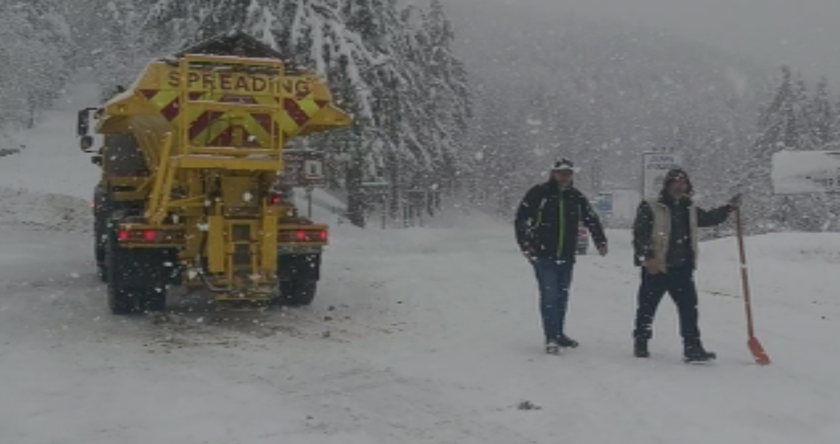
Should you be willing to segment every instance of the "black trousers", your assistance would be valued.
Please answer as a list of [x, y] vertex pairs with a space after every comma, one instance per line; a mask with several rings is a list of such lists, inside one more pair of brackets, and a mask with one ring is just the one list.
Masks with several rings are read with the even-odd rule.
[[634, 335], [636, 339], [649, 340], [652, 336], [652, 326], [657, 308], [665, 293], [669, 293], [678, 309], [682, 337], [687, 344], [698, 343], [700, 339], [700, 333], [698, 325], [698, 297], [694, 277], [694, 270], [691, 266], [680, 269], [669, 269], [667, 274], [651, 275], [642, 267], [642, 280], [638, 295], [637, 310]]

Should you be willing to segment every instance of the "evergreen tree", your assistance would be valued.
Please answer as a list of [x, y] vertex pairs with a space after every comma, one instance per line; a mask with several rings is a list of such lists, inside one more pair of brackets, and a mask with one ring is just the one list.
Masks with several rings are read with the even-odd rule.
[[783, 149], [799, 150], [812, 149], [814, 144], [807, 115], [807, 92], [801, 79], [794, 83], [789, 66], [781, 67], [782, 75], [782, 81], [773, 100], [768, 108], [764, 110], [760, 118], [759, 125], [760, 135], [754, 145], [754, 153], [761, 162], [769, 161], [770, 156], [774, 153]]
[[812, 130], [814, 142], [816, 148], [822, 148], [835, 140], [832, 126], [835, 120], [835, 111], [831, 102], [828, 79], [823, 76], [817, 85], [815, 94], [812, 100], [809, 112], [812, 125]]
[[840, 100], [839, 98], [834, 107], [834, 117], [831, 124], [830, 128], [830, 142], [832, 142], [835, 147], [840, 144]]
[[429, 39], [426, 54], [431, 55], [426, 63], [426, 70], [431, 79], [432, 88], [428, 89], [427, 105], [433, 121], [439, 125], [434, 127], [433, 144], [440, 147], [440, 161], [446, 164], [456, 161], [461, 147], [462, 135], [467, 128], [470, 115], [470, 90], [465, 66], [452, 51], [451, 46], [455, 36], [452, 24], [445, 14], [441, 0], [431, 0], [430, 9], [426, 23], [426, 35]]
[[815, 123], [813, 119], [812, 106], [811, 99], [808, 92], [807, 86], [801, 74], [797, 74], [797, 78], [795, 90], [795, 98], [791, 104], [792, 131], [791, 136], [794, 141], [794, 145], [789, 145], [789, 149], [802, 150], [814, 150], [818, 145], [816, 137]]
[[[391, 187], [390, 206], [393, 218], [397, 215], [408, 188], [426, 188], [441, 171], [453, 167], [460, 134], [453, 134], [453, 127], [466, 120], [460, 108], [452, 108], [445, 98], [448, 89], [457, 89], [460, 85], [452, 85], [449, 79], [463, 80], [465, 76], [448, 51], [451, 28], [443, 29], [443, 37], [436, 36], [438, 29], [428, 29], [423, 12], [413, 7], [401, 10], [395, 0], [368, 0], [339, 3], [335, 9], [328, 2], [308, 1], [285, 3], [278, 16], [283, 17], [279, 41], [288, 53], [299, 55], [312, 64], [333, 84], [345, 83], [348, 87], [335, 90], [345, 107], [354, 112], [356, 119], [355, 131], [363, 153], [350, 155], [355, 165], [365, 169], [360, 173], [353, 172], [353, 176], [363, 175], [365, 181], [387, 181]], [[440, 9], [435, 17], [443, 25], [449, 27]], [[467, 92], [459, 89], [457, 94], [464, 96]]]
[[79, 29], [94, 29], [94, 32], [81, 33], [77, 38], [80, 45], [89, 49], [83, 62], [86, 66], [95, 67], [91, 71], [102, 88], [102, 100], [109, 98], [119, 86], [128, 87], [152, 57], [150, 49], [158, 45], [153, 36], [142, 28], [143, 20], [143, 12], [136, 5], [135, 0], [98, 0], [92, 2], [91, 10], [79, 19]]
[[71, 73], [70, 57], [73, 52], [72, 37], [64, 15], [65, 4], [52, 0], [25, 1], [17, 0], [0, 4], [0, 53], [7, 62], [0, 66], [0, 124], [7, 126], [33, 126], [39, 112], [50, 105]]
[[277, 22], [272, 11], [276, 1], [268, 0], [218, 0], [211, 2], [203, 0], [155, 0], [144, 22], [143, 29], [156, 35], [156, 45], [164, 51], [167, 51], [214, 37], [229, 31], [240, 30], [246, 31], [271, 44], [273, 43], [273, 32]]
[[751, 198], [745, 202], [746, 217], [755, 225], [759, 222], [765, 220], [767, 214], [774, 214], [776, 220], [781, 219], [772, 195], [771, 168], [772, 155], [779, 151], [786, 149], [796, 149], [798, 141], [798, 130], [795, 110], [797, 106], [798, 95], [791, 71], [788, 66], [781, 66], [781, 80], [774, 97], [769, 106], [763, 110], [759, 119], [759, 135], [752, 147], [752, 152], [747, 164], [742, 173], [742, 185], [737, 188], [748, 190]]
[[811, 150], [821, 147], [828, 131], [825, 122], [830, 121], [830, 105], [828, 101], [827, 82], [820, 82], [814, 98], [808, 97], [806, 83], [800, 77], [794, 81], [789, 67], [782, 67], [782, 81], [771, 104], [763, 113], [760, 120], [760, 135], [753, 147], [753, 156], [748, 166], [747, 183], [751, 193], [750, 204], [747, 208], [748, 216], [755, 220], [765, 220], [768, 214], [778, 223], [787, 228], [805, 230], [816, 230], [827, 217], [826, 209], [819, 196], [803, 196], [795, 199], [789, 196], [773, 197], [770, 176], [772, 154], [782, 150]]

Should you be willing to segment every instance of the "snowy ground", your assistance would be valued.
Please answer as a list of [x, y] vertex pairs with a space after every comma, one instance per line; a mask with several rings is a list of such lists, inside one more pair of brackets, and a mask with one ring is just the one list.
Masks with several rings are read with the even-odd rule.
[[[753, 365], [746, 347], [734, 241], [727, 239], [704, 243], [698, 282], [702, 291], [701, 324], [708, 347], [718, 352], [720, 361], [710, 367], [682, 365], [673, 304], [664, 300], [649, 361], [632, 358], [630, 337], [637, 272], [630, 264], [629, 233], [611, 230], [612, 251], [608, 257], [583, 256], [576, 271], [568, 330], [583, 346], [558, 357], [542, 355], [534, 282], [529, 266], [514, 250], [511, 227], [477, 215], [454, 214], [430, 228], [395, 231], [359, 231], [344, 225], [335, 229], [333, 243], [325, 258], [324, 280], [315, 304], [307, 309], [261, 313], [212, 313], [203, 311], [201, 301], [174, 298], [170, 317], [114, 317], [107, 313], [104, 288], [94, 277], [90, 236], [82, 232], [86, 201], [58, 196], [86, 197], [94, 179], [90, 170], [44, 169], [55, 150], [80, 156], [83, 162], [65, 157], [66, 165], [84, 165], [86, 159], [67, 137], [60, 147], [49, 123], [62, 126], [60, 111], [29, 139], [27, 152], [0, 159], [0, 228], [0, 391], [0, 443], [203, 443], [364, 444], [419, 443], [461, 444], [576, 443], [788, 443], [832, 444], [840, 441], [840, 354], [840, 302], [837, 297], [840, 238], [836, 235], [769, 235], [749, 239], [748, 246], [759, 336], [775, 362], [767, 368]], [[44, 218], [80, 214], [62, 225]], [[8, 176], [10, 159], [27, 170]], [[519, 410], [520, 401], [531, 401], [538, 409]], [[9, 191], [22, 185], [27, 193]]]

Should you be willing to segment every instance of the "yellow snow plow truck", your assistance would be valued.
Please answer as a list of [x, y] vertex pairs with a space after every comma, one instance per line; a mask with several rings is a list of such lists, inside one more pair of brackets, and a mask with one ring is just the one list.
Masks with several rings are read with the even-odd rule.
[[[131, 88], [122, 90], [100, 107], [80, 110], [77, 130], [83, 152], [94, 154], [91, 161], [101, 167], [101, 178], [94, 191], [95, 255], [101, 279], [107, 283], [109, 308], [116, 315], [166, 309], [167, 288], [180, 285], [188, 290], [209, 290], [215, 301], [265, 306], [270, 304], [307, 305], [312, 302], [320, 275], [321, 253], [328, 240], [328, 228], [300, 215], [291, 195], [296, 186], [311, 186], [322, 178], [322, 158], [315, 152], [283, 149], [291, 139], [352, 124], [349, 116], [334, 107], [329, 89], [316, 75], [298, 70], [274, 50], [246, 34], [232, 33], [215, 38], [149, 64]], [[93, 131], [101, 138], [101, 146], [95, 149]]]

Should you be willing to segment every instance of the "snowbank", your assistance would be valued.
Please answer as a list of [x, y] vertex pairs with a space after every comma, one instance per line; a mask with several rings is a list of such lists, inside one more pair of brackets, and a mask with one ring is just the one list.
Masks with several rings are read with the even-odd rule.
[[840, 191], [840, 151], [793, 151], [785, 150], [774, 154], [772, 158], [772, 180], [775, 194], [808, 194]]
[[25, 190], [8, 188], [0, 186], [0, 225], [22, 225], [62, 232], [89, 233], [93, 225], [92, 213], [88, 203], [82, 199], [59, 194], [52, 194], [36, 193]]
[[0, 158], [10, 155], [18, 153], [25, 147], [20, 137], [8, 133], [4, 133], [2, 129], [0, 129]]
[[[69, 87], [64, 97], [56, 100], [55, 109], [46, 112], [35, 130], [19, 136], [7, 137], [5, 141], [19, 146], [25, 144], [27, 148], [13, 154], [0, 157], [0, 225], [24, 225], [34, 228], [76, 233], [86, 233], [92, 228], [92, 214], [88, 203], [98, 176], [98, 168], [90, 163], [89, 157], [78, 149], [75, 134], [76, 110], [98, 103], [98, 87], [91, 82]], [[4, 139], [0, 138], [0, 149], [4, 148]]]

